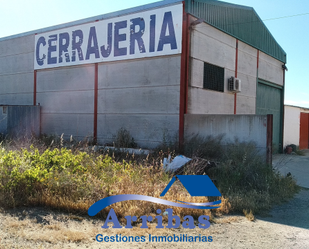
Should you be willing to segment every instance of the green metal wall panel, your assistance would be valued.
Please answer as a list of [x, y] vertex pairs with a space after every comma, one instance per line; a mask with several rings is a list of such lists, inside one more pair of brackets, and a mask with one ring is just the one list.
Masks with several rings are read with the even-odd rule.
[[236, 38], [285, 63], [286, 63], [286, 54], [274, 38], [262, 21], [253, 8], [223, 2], [214, 0], [185, 0], [186, 13], [187, 12], [198, 18], [201, 18], [207, 23]]
[[283, 90], [277, 87], [273, 87], [269, 84], [264, 84], [260, 81], [257, 86], [256, 101], [256, 115], [262, 115], [273, 114], [273, 144], [274, 152], [281, 152], [282, 144], [282, 117], [283, 113], [282, 112], [283, 108], [282, 101]]

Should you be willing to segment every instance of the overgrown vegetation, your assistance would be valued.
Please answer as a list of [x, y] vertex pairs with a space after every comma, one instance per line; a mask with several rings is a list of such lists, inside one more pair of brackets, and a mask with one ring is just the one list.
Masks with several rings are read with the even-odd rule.
[[[151, 166], [147, 158], [144, 159], [144, 163], [137, 164], [135, 161], [126, 161], [118, 162], [113, 158], [107, 155], [102, 155], [76, 151], [64, 148], [47, 149], [42, 151], [32, 146], [28, 149], [24, 149], [12, 151], [8, 151], [2, 147], [0, 154], [0, 206], [8, 208], [24, 205], [41, 205], [71, 212], [77, 212], [81, 214], [86, 214], [89, 207], [95, 202], [110, 195], [125, 194], [138, 194], [158, 197], [163, 190], [170, 179], [160, 168]], [[154, 204], [146, 202], [129, 201], [115, 204], [111, 206], [120, 218], [129, 215], [134, 215], [138, 216], [154, 214], [155, 210], [159, 208], [166, 209], [165, 205]], [[176, 185], [166, 196], [167, 199], [175, 201], [177, 199], [187, 201], [201, 201], [206, 202], [205, 198], [187, 198], [186, 193], [180, 185]], [[186, 211], [180, 208], [174, 208], [175, 214], [181, 215]], [[193, 210], [191, 215], [196, 216], [206, 213], [203, 211], [197, 211]], [[106, 209], [100, 214], [105, 216], [110, 209]], [[225, 205], [220, 210], [224, 211]]]
[[[56, 144], [54, 140], [45, 139], [44, 144], [33, 140], [34, 145], [28, 147], [20, 144], [21, 148], [17, 149], [16, 144], [8, 142], [0, 149], [0, 206], [8, 208], [24, 205], [41, 205], [72, 212], [86, 214], [89, 207], [95, 202], [110, 195], [127, 194], [137, 194], [158, 197], [172, 177], [162, 170], [162, 159], [167, 155], [166, 151], [158, 150], [155, 154], [137, 157], [133, 155], [124, 154], [117, 158], [110, 153], [96, 153], [85, 148], [89, 148], [86, 142], [83, 152], [77, 145], [64, 147], [62, 138]], [[252, 219], [253, 214], [268, 209], [274, 204], [292, 197], [298, 189], [292, 177], [282, 177], [262, 161], [255, 149], [254, 144], [237, 142], [226, 146], [222, 146], [222, 137], [202, 139], [195, 137], [195, 141], [189, 141], [197, 148], [192, 148], [186, 151], [188, 156], [198, 157], [217, 161], [217, 167], [210, 169], [209, 174], [222, 194], [222, 204], [220, 208], [213, 211], [213, 214], [224, 214], [232, 211], [243, 212]], [[140, 201], [127, 201], [114, 204], [110, 207], [114, 209], [118, 217], [130, 216], [155, 215], [155, 210], [159, 208], [163, 210], [167, 208], [163, 205]], [[179, 183], [170, 188], [165, 198], [172, 201], [179, 200], [191, 202], [208, 202], [207, 197], [190, 197], [181, 184]], [[192, 210], [189, 215], [197, 216], [204, 214], [212, 215], [209, 210]], [[188, 215], [188, 209], [174, 208], [174, 213], [181, 216]], [[109, 209], [105, 209], [99, 214], [105, 217]]]
[[215, 180], [217, 187], [224, 196], [228, 199], [231, 206], [231, 211], [238, 212], [243, 212], [246, 216], [250, 216], [254, 214], [268, 210], [274, 205], [287, 200], [292, 197], [299, 189], [294, 179], [290, 176], [282, 176], [269, 165], [265, 161], [257, 149], [256, 145], [252, 142], [246, 143], [240, 142], [236, 139], [234, 142], [223, 145], [222, 140], [223, 136], [203, 138], [197, 136], [188, 141], [190, 148], [188, 156], [194, 157], [196, 156], [213, 160], [217, 163], [217, 167], [211, 168], [208, 173], [211, 178]]
[[129, 131], [128, 130], [124, 128], [120, 128], [117, 132], [117, 135], [116, 133], [114, 144], [116, 148], [136, 148], [137, 146], [137, 145], [134, 139], [131, 135]]

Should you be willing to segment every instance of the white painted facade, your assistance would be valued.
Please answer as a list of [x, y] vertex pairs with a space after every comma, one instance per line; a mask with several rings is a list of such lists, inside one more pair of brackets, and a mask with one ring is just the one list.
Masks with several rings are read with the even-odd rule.
[[[236, 62], [236, 38], [233, 37], [213, 27], [206, 23], [201, 23], [193, 27], [191, 34], [190, 67], [189, 98], [188, 114], [234, 114], [234, 93], [228, 91], [227, 86], [228, 78], [235, 76]], [[258, 79], [264, 80], [279, 86], [283, 86], [283, 71], [282, 67], [283, 63], [264, 53], [259, 51], [259, 61], [258, 58], [258, 50], [238, 40], [237, 78], [241, 79], [241, 92], [237, 93], [236, 110], [236, 114], [256, 114], [256, 90]], [[224, 68], [225, 76], [224, 92], [220, 92], [211, 90], [203, 89], [203, 73], [204, 62]], [[192, 21], [197, 19], [192, 18]]]
[[0, 104], [9, 105], [33, 105], [33, 85], [34, 77], [33, 73], [34, 69], [33, 67], [34, 61], [33, 62], [34, 46], [34, 35], [28, 35], [24, 36], [18, 37], [11, 39], [5, 39], [0, 41]]
[[300, 138], [300, 114], [301, 112], [305, 113], [309, 113], [309, 109], [295, 106], [287, 105], [285, 105], [284, 120], [284, 146], [286, 146], [292, 144], [299, 146]]
[[191, 56], [190, 76], [188, 94], [188, 113], [193, 114], [233, 114], [234, 106], [233, 108], [234, 95], [227, 93], [227, 84], [224, 84], [224, 93], [203, 89], [204, 66], [204, 62], [207, 62], [225, 68], [225, 83], [230, 76], [234, 74], [235, 66], [235, 49], [236, 39], [216, 29], [205, 23], [200, 23], [192, 30], [191, 35], [190, 58]]

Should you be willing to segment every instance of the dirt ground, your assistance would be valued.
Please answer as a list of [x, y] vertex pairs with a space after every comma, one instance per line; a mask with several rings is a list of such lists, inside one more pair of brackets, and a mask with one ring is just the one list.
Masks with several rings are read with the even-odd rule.
[[[151, 224], [149, 229], [142, 229], [138, 226], [131, 229], [102, 229], [103, 220], [91, 219], [87, 216], [72, 215], [53, 211], [46, 208], [20, 208], [8, 211], [0, 210], [0, 249], [15, 248], [128, 248], [252, 248], [309, 248], [309, 188], [307, 188], [309, 173], [308, 165], [309, 151], [304, 157], [289, 155], [277, 155], [274, 159], [274, 166], [284, 175], [289, 171], [296, 178], [298, 185], [303, 186], [300, 192], [290, 201], [279, 206], [274, 207], [268, 215], [255, 217], [255, 221], [250, 221], [242, 215], [232, 215], [224, 216], [215, 219], [208, 229], [197, 228], [193, 229], [155, 229], [156, 224]], [[98, 242], [95, 237], [99, 234], [110, 236], [145, 236], [145, 242]], [[197, 237], [197, 242], [149, 242], [149, 235], [154, 236], [193, 236]], [[208, 242], [199, 242], [199, 237], [203, 238], [206, 235]], [[208, 241], [210, 235], [213, 242]]]
[[[155, 229], [155, 224], [148, 229], [142, 229], [138, 227], [131, 229], [102, 229], [103, 221], [90, 219], [87, 217], [65, 214], [52, 211], [45, 208], [20, 208], [13, 210], [0, 212], [0, 249], [15, 248], [202, 248], [206, 247], [213, 248], [309, 248], [309, 189], [303, 188], [294, 198], [287, 203], [276, 207], [266, 217], [257, 217], [253, 222], [242, 216], [235, 215], [231, 216], [224, 216], [216, 219], [207, 230], [198, 228], [192, 229]], [[149, 234], [153, 236], [178, 236], [182, 235], [193, 236], [212, 236], [212, 242], [149, 242]], [[105, 236], [114, 236], [117, 234], [123, 236], [145, 236], [145, 242], [97, 242], [95, 238], [97, 234], [101, 234]]]

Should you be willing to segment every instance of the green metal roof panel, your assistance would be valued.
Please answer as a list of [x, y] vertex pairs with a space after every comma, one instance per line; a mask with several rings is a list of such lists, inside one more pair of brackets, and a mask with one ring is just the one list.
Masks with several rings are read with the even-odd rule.
[[285, 52], [276, 41], [263, 22], [253, 8], [239, 5], [232, 4], [215, 0], [185, 0], [185, 4], [186, 12], [204, 20], [205, 22], [238, 39], [279, 60], [286, 63], [286, 54]]

